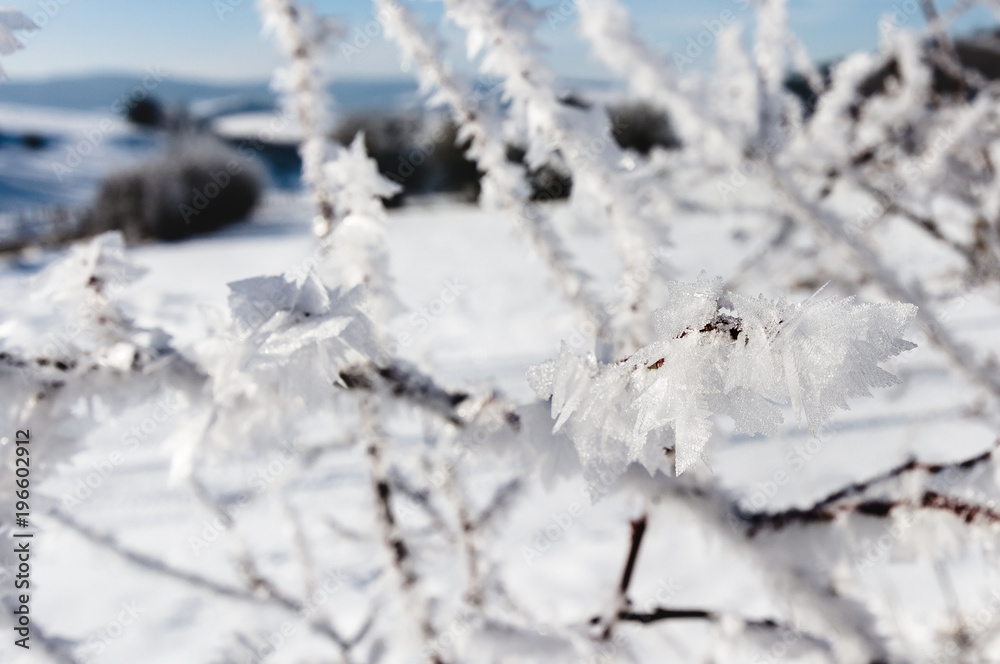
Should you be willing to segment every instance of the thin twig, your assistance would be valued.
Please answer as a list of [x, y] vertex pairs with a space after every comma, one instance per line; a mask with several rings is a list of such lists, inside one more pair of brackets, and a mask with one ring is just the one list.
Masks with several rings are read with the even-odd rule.
[[[165, 562], [148, 555], [127, 549], [115, 540], [111, 535], [100, 533], [84, 525], [58, 509], [54, 509], [48, 513], [53, 518], [94, 545], [142, 569], [180, 582], [197, 589], [210, 592], [223, 598], [256, 604], [266, 603], [279, 607], [296, 616], [301, 616], [306, 607], [301, 603], [279, 592], [274, 592], [274, 587], [258, 578], [257, 589], [264, 590], [264, 594], [260, 595], [246, 589], [221, 583], [195, 573], [174, 567]], [[316, 632], [330, 639], [343, 651], [350, 650], [351, 644], [331, 626], [317, 620], [310, 620], [306, 623]]]
[[736, 507], [737, 517], [747, 525], [747, 533], [750, 538], [765, 530], [777, 531], [794, 524], [822, 523], [833, 521], [839, 514], [852, 513], [875, 517], [886, 517], [895, 509], [903, 507], [923, 508], [950, 511], [967, 522], [982, 521], [993, 523], [1000, 521], [1000, 514], [988, 507], [976, 505], [929, 490], [924, 492], [918, 500], [851, 500], [865, 494], [873, 488], [905, 475], [916, 472], [924, 472], [930, 475], [937, 475], [948, 472], [967, 472], [989, 461], [997, 447], [952, 463], [923, 463], [912, 459], [866, 480], [852, 483], [831, 493], [806, 508], [795, 508], [774, 512], [746, 512]]
[[[376, 505], [376, 516], [381, 529], [383, 542], [389, 554], [392, 565], [399, 577], [400, 590], [410, 606], [411, 614], [418, 626], [425, 643], [436, 641], [437, 633], [426, 603], [418, 594], [418, 574], [409, 548], [404, 538], [393, 508], [393, 490], [390, 478], [389, 463], [386, 458], [385, 441], [376, 404], [369, 395], [360, 401], [359, 410], [362, 437], [366, 447]], [[445, 664], [443, 657], [436, 649], [432, 649], [430, 655], [431, 664]]]

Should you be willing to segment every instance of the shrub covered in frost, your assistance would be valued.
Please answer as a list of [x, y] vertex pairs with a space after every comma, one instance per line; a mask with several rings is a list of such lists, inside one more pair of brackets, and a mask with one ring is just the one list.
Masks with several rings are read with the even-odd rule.
[[162, 103], [154, 97], [147, 97], [135, 101], [128, 105], [124, 113], [126, 119], [133, 124], [140, 127], [151, 128], [157, 128], [162, 127], [166, 124], [167, 114]]
[[[732, 418], [738, 432], [772, 434], [790, 409], [814, 433], [850, 400], [897, 381], [881, 364], [911, 348], [906, 327], [918, 319], [937, 367], [951, 362], [969, 405], [959, 416], [996, 429], [1000, 378], [970, 329], [960, 339], [938, 310], [954, 283], [997, 286], [1000, 133], [994, 86], [958, 68], [977, 95], [937, 99], [930, 63], [951, 58], [932, 19], [925, 34], [886, 30], [881, 56], [854, 55], [823, 77], [788, 30], [783, 0], [758, 2], [752, 53], [734, 25], [718, 33], [717, 73], [682, 77], [631, 29], [626, 11], [613, 0], [577, 0], [574, 15], [596, 54], [653, 107], [668, 113], [681, 141], [677, 150], [623, 150], [602, 110], [568, 103], [541, 55], [536, 27], [560, 19], [522, 0], [444, 0], [447, 18], [462, 28], [483, 75], [499, 82], [506, 104], [478, 104], [470, 83], [450, 67], [443, 41], [396, 0], [376, 0], [379, 22], [415, 67], [431, 104], [447, 110], [482, 177], [482, 203], [508, 213], [575, 314], [574, 347], [527, 372], [539, 399], [515, 407], [495, 388], [455, 389], [390, 353], [388, 324], [399, 311], [388, 263], [384, 203], [400, 186], [383, 176], [359, 135], [347, 145], [333, 144], [321, 60], [342, 26], [291, 0], [259, 0], [267, 25], [290, 59], [275, 80], [304, 131], [300, 152], [318, 246], [300, 270], [230, 283], [229, 311], [210, 313], [209, 331], [181, 354], [162, 331], [139, 328], [110, 297], [113, 281], [135, 278], [116, 237], [103, 235], [44, 272], [40, 290], [57, 311], [29, 310], [0, 326], [0, 373], [7, 429], [39, 427], [51, 444], [48, 471], [100, 424], [151, 393], [179, 392], [191, 408], [166, 431], [174, 472], [220, 520], [234, 549], [198, 567], [142, 551], [54, 507], [45, 526], [72, 529], [86, 544], [180, 584], [199, 600], [213, 594], [260, 609], [228, 637], [234, 651], [245, 654], [252, 629], [271, 630], [278, 611], [312, 630], [302, 652], [334, 662], [466, 662], [665, 661], [663, 623], [677, 620], [687, 660], [733, 662], [783, 657], [848, 664], [928, 661], [994, 661], [990, 630], [976, 632], [959, 602], [940, 612], [938, 595], [917, 610], [917, 625], [860, 574], [883, 554], [885, 538], [931, 562], [947, 593], [947, 555], [976, 551], [959, 562], [988, 570], [1000, 521], [996, 444], [940, 460], [915, 447], [884, 451], [915, 455], [875, 465], [866, 457], [791, 504], [771, 507], [742, 495], [756, 467], [704, 472], [696, 463], [708, 450], [716, 414]], [[669, 239], [670, 222], [682, 211], [699, 212], [697, 223], [757, 222], [761, 241], [728, 280], [672, 281], [650, 253]], [[554, 224], [550, 207], [533, 204], [529, 174], [547, 163], [573, 182], [567, 210], [600, 221], [609, 245], [608, 284], [589, 277], [563, 233], [584, 223]], [[566, 478], [605, 503], [589, 513], [576, 502], [556, 511], [529, 548], [523, 524], [503, 523], [514, 509], [528, 521], [537, 515], [543, 490]], [[297, 445], [284, 482], [261, 490], [231, 474], [230, 460], [280, 448], [290, 436]], [[809, 281], [826, 272], [836, 277], [829, 290], [798, 303], [745, 295], [758, 289], [731, 285], [756, 273], [779, 291], [784, 278]], [[146, 183], [124, 188], [148, 235], [158, 228], [146, 210], [185, 205], [190, 183], [175, 168], [172, 189], [146, 196]], [[906, 265], [883, 247], [886, 227], [946, 255]], [[245, 537], [263, 523], [240, 512], [244, 505], [287, 518], [293, 537]], [[810, 114], [785, 87], [792, 68], [818, 100]], [[44, 323], [78, 332], [50, 352], [37, 346]], [[687, 570], [684, 605], [672, 584], [653, 580], [675, 565], [704, 566]], [[551, 579], [525, 572], [541, 550], [558, 549]], [[864, 83], [893, 59], [899, 75], [865, 98]], [[886, 194], [869, 220], [854, 224], [843, 211]], [[317, 603], [317, 580], [334, 573], [346, 591]], [[317, 479], [331, 499], [301, 501], [293, 489]], [[571, 596], [546, 596], [557, 576], [572, 579]], [[668, 563], [642, 546], [652, 538], [678, 555]], [[523, 164], [508, 160], [509, 144], [524, 145]], [[853, 295], [882, 295], [883, 304], [861, 304]], [[596, 541], [620, 532], [621, 550]], [[107, 217], [126, 230], [133, 214]], [[778, 472], [757, 486], [783, 485]], [[764, 591], [742, 603], [745, 587]], [[330, 465], [306, 478], [319, 458]]]
[[83, 233], [92, 234], [119, 229], [129, 241], [154, 239], [175, 240], [210, 231], [247, 219], [261, 197], [262, 181], [255, 164], [246, 160], [232, 150], [217, 144], [189, 139], [174, 147], [166, 157], [110, 175], [101, 186], [84, 224]]
[[655, 147], [666, 149], [673, 149], [680, 146], [679, 139], [672, 127], [667, 113], [644, 102], [612, 104], [608, 109], [608, 113], [614, 138], [618, 145], [625, 149], [632, 149], [646, 156]]

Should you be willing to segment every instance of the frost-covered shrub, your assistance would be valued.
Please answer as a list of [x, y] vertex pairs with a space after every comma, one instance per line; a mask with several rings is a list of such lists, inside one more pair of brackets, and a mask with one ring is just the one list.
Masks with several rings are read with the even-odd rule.
[[[997, 41], [997, 34], [987, 32], [976, 36], [955, 39], [948, 48], [954, 51], [954, 62], [940, 56], [940, 47], [938, 40], [929, 40], [922, 48], [923, 52], [922, 57], [932, 76], [932, 88], [937, 95], [962, 97], [976, 93], [974, 88], [968, 84], [962, 72], [962, 67], [974, 76], [981, 77], [985, 81], [994, 81], [1000, 78], [1000, 46]], [[901, 76], [898, 59], [890, 58], [881, 68], [862, 83], [861, 92], [867, 97], [878, 92], [886, 92], [887, 82], [891, 79], [898, 83]]]
[[140, 127], [155, 128], [163, 127], [166, 122], [167, 115], [161, 102], [154, 97], [145, 97], [145, 98], [137, 100], [130, 104], [125, 110], [125, 116], [128, 121]]
[[50, 141], [48, 136], [32, 132], [23, 135], [21, 138], [21, 143], [30, 150], [40, 150], [44, 149], [48, 146]]
[[[174, 581], [199, 598], [215, 594], [259, 610], [227, 640], [247, 650], [246, 630], [272, 628], [276, 611], [309, 629], [308, 658], [352, 662], [497, 662], [666, 661], [676, 634], [680, 661], [793, 661], [889, 663], [995, 660], [991, 635], [975, 628], [962, 598], [943, 611], [934, 592], [887, 602], [894, 575], [862, 576], [889, 552], [910, 558], [903, 578], [937, 577], [947, 597], [958, 596], [948, 565], [961, 566], [964, 588], [981, 586], [970, 572], [990, 571], [1000, 522], [996, 443], [959, 455], [946, 434], [938, 446], [886, 445], [868, 421], [863, 453], [826, 439], [821, 426], [868, 391], [907, 381], [892, 397], [910, 400], [921, 371], [961, 392], [945, 421], [996, 431], [1000, 378], [978, 327], [954, 325], [941, 309], [956, 289], [971, 288], [987, 312], [998, 287], [999, 90], [973, 72], [957, 70], [975, 94], [940, 97], [931, 66], [954, 67], [948, 52], [925, 49], [941, 26], [933, 19], [925, 33], [884, 30], [882, 52], [849, 56], [825, 76], [788, 29], [784, 0], [757, 2], [751, 50], [736, 25], [719, 27], [715, 72], [681, 74], [633, 31], [626, 10], [613, 0], [577, 0], [571, 13], [597, 56], [629, 83], [631, 94], [668, 116], [681, 144], [674, 150], [623, 150], [603, 109], [569, 102], [542, 56], [536, 30], [559, 17], [521, 0], [445, 0], [445, 16], [466, 33], [468, 50], [505, 102], [488, 103], [450, 66], [444, 42], [397, 0], [376, 0], [378, 22], [414, 67], [431, 105], [452, 117], [461, 144], [482, 175], [482, 205], [507, 214], [565, 299], [572, 332], [558, 357], [526, 372], [538, 398], [514, 405], [491, 386], [453, 387], [396, 356], [388, 326], [401, 311], [389, 270], [385, 200], [399, 193], [357, 134], [343, 146], [332, 141], [322, 60], [345, 29], [292, 0], [260, 0], [266, 24], [290, 59], [274, 81], [304, 130], [300, 151], [318, 247], [295, 271], [232, 282], [227, 311], [210, 314], [209, 330], [181, 355], [161, 331], [138, 328], [107, 296], [109, 279], [135, 277], [115, 237], [102, 236], [56, 263], [42, 281], [62, 317], [82, 318], [84, 335], [55, 354], [37, 350], [37, 311], [0, 326], [0, 365], [7, 427], [46, 425], [55, 464], [94, 423], [161, 389], [180, 393], [190, 409], [168, 431], [174, 473], [219, 520], [233, 549], [210, 564], [185, 567], [121, 544], [125, 541], [54, 508], [45, 516], [108, 554]], [[744, 236], [739, 265], [706, 251], [729, 279], [678, 283], [658, 249], [674, 236], [727, 238], [736, 225]], [[548, 165], [572, 183], [563, 224], [532, 200], [531, 172]], [[784, 467], [764, 478], [766, 458], [795, 461], [802, 449], [812, 456], [818, 482], [782, 505], [765, 500], [792, 479]], [[230, 475], [230, 461], [289, 453], [287, 481], [259, 489]], [[810, 428], [808, 444], [767, 439], [753, 446], [727, 432], [770, 436], [789, 413]], [[565, 235], [585, 226], [600, 234], [602, 278], [588, 275], [587, 252]], [[828, 281], [822, 291], [799, 303], [748, 294]], [[879, 365], [913, 348], [909, 336], [920, 340], [921, 363], [892, 374]], [[525, 527], [563, 490], [574, 495], [533, 535]], [[317, 580], [334, 574], [344, 591], [316, 612]], [[863, 83], [893, 61], [897, 72], [866, 99]], [[906, 435], [936, 418], [917, 413], [929, 400], [902, 414]], [[296, 487], [318, 479], [324, 499], [296, 500]], [[270, 509], [265, 534], [241, 509]], [[714, 473], [702, 463], [718, 449], [730, 462]], [[676, 572], [689, 585], [682, 601], [664, 575]], [[271, 528], [280, 512], [294, 537], [274, 537]], [[573, 596], [546, 595], [564, 577]], [[529, 570], [544, 550], [551, 556], [546, 571]], [[319, 477], [307, 475], [319, 458], [330, 464]], [[520, 162], [507, 158], [511, 143], [524, 146]], [[800, 91], [789, 90], [789, 70], [798, 72]], [[589, 492], [597, 507], [572, 500]], [[803, 85], [817, 102], [804, 108]]]
[[954, 43], [957, 56], [962, 64], [977, 72], [988, 80], [995, 80], [1000, 79], [1000, 45], [998, 41], [1000, 37], [1000, 31], [995, 30], [986, 30], [968, 37], [956, 39]]
[[632, 149], [643, 155], [647, 155], [655, 147], [666, 149], [673, 149], [679, 147], [679, 140], [670, 123], [668, 115], [663, 111], [643, 102], [612, 104], [607, 110], [615, 140], [622, 149]]
[[[646, 155], [654, 148], [673, 149], [679, 146], [676, 134], [672, 130], [667, 114], [643, 102], [610, 105], [606, 110], [609, 120], [613, 139], [619, 147]], [[547, 161], [540, 164], [530, 165], [527, 169], [527, 178], [531, 188], [530, 201], [564, 200], [572, 196], [573, 176], [557, 161]], [[518, 165], [527, 165], [527, 147], [516, 143], [507, 147], [507, 159]], [[591, 105], [574, 97], [560, 99], [561, 105], [584, 110], [590, 109]]]
[[236, 152], [217, 144], [190, 139], [172, 148], [169, 155], [109, 176], [101, 186], [84, 225], [84, 234], [100, 233], [110, 230], [121, 230], [128, 241], [155, 239], [175, 240], [218, 229], [247, 219], [261, 197], [262, 181], [255, 163], [248, 161]]
[[[39, 482], [77, 451], [89, 432], [98, 427], [100, 423], [156, 395], [183, 393], [200, 382], [197, 371], [171, 345], [169, 336], [161, 330], [140, 327], [118, 307], [117, 297], [144, 273], [126, 257], [121, 233], [108, 233], [70, 248], [66, 256], [33, 278], [31, 291], [21, 302], [21, 317], [5, 322], [0, 340], [0, 395], [4, 399], [0, 415], [5, 424], [18, 428], [30, 428], [42, 453], [33, 456], [32, 479]], [[0, 500], [10, 500], [14, 475], [5, 471], [0, 479]], [[14, 468], [12, 445], [0, 448], [3, 468]], [[100, 394], [104, 409], [79, 408], [79, 403]], [[0, 518], [0, 530], [10, 517], [6, 515]], [[39, 326], [48, 332], [38, 335]]]
[[[560, 200], [568, 198], [572, 191], [572, 179], [565, 169], [550, 163], [543, 163], [526, 168], [526, 177], [530, 187], [530, 200], [535, 201]], [[526, 166], [527, 149], [523, 146], [514, 144], [507, 147], [506, 156], [508, 161], [522, 167]]]

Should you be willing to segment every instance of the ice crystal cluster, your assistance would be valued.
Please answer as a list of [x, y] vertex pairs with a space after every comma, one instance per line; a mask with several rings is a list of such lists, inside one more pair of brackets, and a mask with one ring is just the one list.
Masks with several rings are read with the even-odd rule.
[[801, 303], [747, 297], [724, 291], [721, 279], [710, 280], [703, 275], [695, 284], [671, 282], [665, 306], [652, 314], [656, 340], [616, 363], [599, 363], [593, 355], [577, 356], [564, 347], [557, 359], [529, 369], [529, 381], [540, 398], [550, 399], [555, 431], [566, 428], [586, 466], [621, 471], [628, 463], [639, 462], [653, 472], [663, 462], [666, 429], [673, 430], [678, 475], [699, 460], [712, 433], [712, 413], [731, 415], [739, 432], [772, 434], [783, 420], [781, 405], [790, 404], [797, 416], [803, 416], [814, 435], [839, 407], [847, 410], [850, 397], [870, 396], [869, 389], [893, 385], [898, 380], [878, 364], [915, 346], [901, 337], [917, 310], [910, 304], [861, 304], [852, 297], [841, 299], [813, 297]]

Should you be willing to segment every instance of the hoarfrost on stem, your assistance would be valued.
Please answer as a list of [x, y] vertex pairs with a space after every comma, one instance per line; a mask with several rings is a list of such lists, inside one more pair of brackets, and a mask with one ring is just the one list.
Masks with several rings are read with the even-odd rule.
[[695, 284], [673, 282], [668, 286], [665, 306], [652, 314], [656, 340], [618, 362], [609, 364], [571, 354], [564, 345], [558, 359], [528, 369], [529, 382], [541, 398], [550, 399], [555, 431], [566, 428], [588, 470], [622, 472], [629, 463], [639, 462], [653, 473], [667, 460], [660, 450], [670, 445], [665, 429], [673, 430], [678, 475], [699, 460], [712, 433], [711, 414], [724, 412], [734, 419], [738, 432], [772, 434], [783, 420], [780, 405], [790, 404], [815, 435], [838, 408], [847, 409], [849, 397], [870, 396], [870, 388], [892, 386], [898, 379], [877, 365], [915, 345], [901, 338], [917, 310], [910, 304], [861, 304], [852, 297], [841, 299], [813, 297], [797, 304], [724, 292], [722, 279], [709, 280], [704, 274]]

